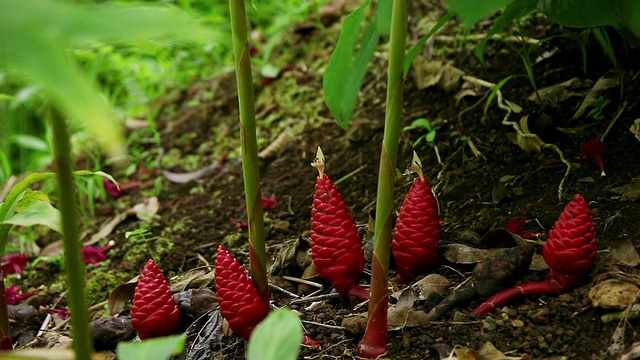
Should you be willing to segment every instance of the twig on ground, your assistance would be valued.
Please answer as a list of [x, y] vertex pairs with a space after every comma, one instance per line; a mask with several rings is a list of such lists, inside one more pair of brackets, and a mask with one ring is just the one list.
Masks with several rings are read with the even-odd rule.
[[298, 304], [306, 303], [325, 300], [329, 299], [340, 298], [340, 294], [336, 293], [328, 293], [330, 294], [325, 294], [311, 297], [311, 296], [298, 299], [294, 300], [290, 302], [291, 305]]
[[311, 321], [304, 320], [300, 321], [304, 324], [313, 325], [323, 327], [330, 329], [337, 330], [345, 330], [345, 327], [341, 326], [331, 325], [315, 322]]
[[280, 287], [274, 284], [270, 283], [269, 284], [270, 288], [277, 290], [291, 297], [298, 298], [300, 298], [300, 296], [287, 290]]
[[628, 103], [626, 99], [621, 106], [613, 119], [611, 120], [602, 136], [600, 138], [601, 143], [604, 143], [604, 140], [613, 126], [621, 116], [624, 111], [625, 110]]

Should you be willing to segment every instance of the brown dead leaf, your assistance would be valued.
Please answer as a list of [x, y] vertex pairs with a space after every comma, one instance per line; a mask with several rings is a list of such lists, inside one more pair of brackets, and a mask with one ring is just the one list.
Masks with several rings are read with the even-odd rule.
[[625, 238], [617, 238], [612, 240], [610, 244], [610, 248], [611, 256], [616, 260], [626, 265], [634, 267], [640, 265], [640, 257], [637, 251], [630, 240], [631, 239]]
[[286, 240], [285, 242], [279, 243], [270, 247], [270, 252], [273, 254], [271, 266], [269, 268], [269, 274], [275, 274], [289, 266], [290, 264], [295, 263], [298, 248], [301, 242], [299, 238]]
[[412, 291], [416, 296], [418, 300], [425, 300], [430, 293], [436, 293], [442, 295], [447, 295], [452, 284], [447, 278], [443, 276], [438, 274], [432, 273], [423, 278], [415, 283], [409, 287], [414, 291]]
[[620, 77], [616, 75], [613, 77], [607, 77], [603, 76], [598, 79], [592, 89], [588, 93], [585, 98], [576, 112], [572, 117], [571, 120], [575, 120], [582, 116], [587, 109], [591, 108], [595, 104], [597, 99], [610, 89], [616, 87], [620, 85]]
[[142, 202], [135, 205], [132, 208], [128, 209], [122, 213], [117, 215], [101, 227], [102, 228], [87, 241], [83, 243], [83, 246], [91, 246], [111, 234], [115, 228], [129, 216], [136, 215], [139, 219], [144, 220], [154, 216], [159, 210], [159, 203], [157, 197], [151, 197], [146, 199]]
[[413, 65], [413, 73], [418, 89], [422, 90], [436, 85], [440, 88], [446, 91], [454, 91], [458, 89], [460, 80], [465, 72], [453, 66], [451, 62], [435, 61], [430, 61], [419, 55], [415, 58]]
[[449, 244], [445, 245], [441, 245], [440, 248], [441, 255], [447, 260], [456, 264], [474, 264], [482, 260], [495, 255], [500, 252], [506, 251], [503, 249], [494, 248], [490, 249], [480, 249], [461, 244]]
[[541, 152], [541, 147], [544, 143], [537, 135], [530, 132], [528, 125], [528, 115], [521, 117], [519, 124], [521, 131], [516, 134], [516, 144], [520, 147], [527, 152]]
[[128, 282], [120, 285], [111, 291], [108, 301], [108, 309], [109, 315], [114, 315], [118, 314], [133, 297], [135, 289], [137, 285], [138, 276], [137, 276]]
[[592, 85], [592, 81], [576, 78], [572, 78], [572, 79], [547, 87], [538, 90], [539, 99], [535, 92], [528, 97], [528, 100], [554, 106], [574, 96], [583, 97], [587, 95]]
[[526, 358], [519, 356], [507, 356], [499, 350], [490, 342], [486, 342], [478, 352], [479, 360], [522, 360]]
[[635, 120], [634, 121], [629, 130], [633, 133], [637, 140], [638, 139], [640, 142], [640, 118]]
[[610, 189], [611, 192], [621, 195], [619, 198], [622, 201], [634, 201], [640, 198], [640, 182], [633, 182], [626, 185], [621, 186], [616, 188]]
[[426, 326], [430, 322], [428, 318], [427, 313], [421, 310], [413, 310], [412, 308], [400, 307], [396, 305], [390, 305], [388, 309], [388, 326], [394, 328], [414, 327], [419, 326]]
[[207, 286], [215, 281], [215, 275], [211, 267], [211, 270], [200, 269], [196, 268], [188, 271], [186, 273], [180, 274], [178, 279], [170, 282], [170, 287], [172, 292], [178, 292], [183, 291], [190, 288], [201, 288]]
[[454, 351], [456, 355], [458, 360], [480, 360], [478, 352], [474, 350], [467, 347], [457, 345], [454, 347]]

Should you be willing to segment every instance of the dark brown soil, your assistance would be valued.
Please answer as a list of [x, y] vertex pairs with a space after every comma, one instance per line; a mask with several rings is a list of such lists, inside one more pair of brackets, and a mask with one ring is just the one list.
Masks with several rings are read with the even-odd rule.
[[[628, 129], [639, 116], [637, 83], [638, 53], [619, 53], [623, 85], [603, 95], [611, 100], [601, 121], [583, 117], [575, 121], [569, 120], [579, 104], [579, 97], [556, 104], [540, 105], [526, 99], [534, 92], [527, 76], [513, 78], [502, 90], [505, 98], [523, 107], [522, 113], [510, 115], [513, 122], [528, 114], [532, 130], [548, 143], [556, 144], [570, 162], [579, 163], [580, 143], [602, 135], [624, 101], [626, 106], [606, 137], [604, 161], [608, 175], [601, 177], [594, 163], [572, 169], [558, 200], [558, 188], [566, 169], [553, 149], [528, 154], [506, 138], [513, 128], [501, 124], [506, 113], [493, 103], [483, 117], [484, 91], [456, 102], [453, 93], [434, 87], [419, 91], [411, 74], [405, 84], [403, 118], [404, 126], [421, 117], [440, 123], [435, 140], [443, 163], [439, 165], [434, 150], [423, 142], [415, 149], [422, 159], [426, 174], [439, 200], [442, 222], [442, 244], [460, 243], [477, 247], [473, 234], [483, 234], [492, 228], [503, 228], [511, 218], [527, 219], [526, 229], [540, 234], [543, 239], [564, 206], [577, 192], [585, 196], [594, 214], [598, 239], [598, 257], [591, 271], [577, 288], [559, 296], [535, 296], [519, 299], [487, 315], [472, 319], [467, 315], [480, 303], [479, 299], [426, 326], [390, 331], [387, 357], [394, 359], [438, 359], [438, 349], [460, 346], [478, 350], [488, 341], [509, 355], [535, 358], [597, 359], [614, 357], [606, 353], [618, 322], [604, 323], [599, 319], [606, 311], [592, 307], [588, 294], [596, 275], [614, 271], [637, 274], [637, 269], [620, 264], [610, 257], [609, 244], [614, 239], [627, 238], [637, 245], [636, 234], [640, 233], [640, 211], [637, 201], [623, 202], [610, 189], [631, 183], [640, 173], [640, 143]], [[345, 178], [338, 186], [358, 225], [366, 225], [375, 203], [384, 114], [386, 55], [376, 55], [355, 110], [353, 128], [347, 133], [333, 122], [325, 106], [311, 114], [306, 113], [323, 97], [320, 66], [328, 60], [337, 30], [316, 30], [291, 34], [290, 44], [279, 48], [278, 65], [296, 64], [301, 66], [264, 88], [255, 80], [259, 135], [261, 150], [294, 122], [300, 129], [275, 158], [261, 163], [262, 194], [277, 197], [278, 205], [266, 213], [268, 245], [307, 236], [316, 170], [309, 165], [319, 144], [327, 158], [327, 174], [334, 180]], [[159, 266], [169, 275], [180, 274], [195, 267], [214, 262], [217, 245], [224, 242], [245, 266], [248, 262], [246, 235], [230, 222], [230, 218], [244, 219], [244, 195], [238, 143], [237, 106], [234, 74], [223, 74], [217, 79], [198, 82], [162, 112], [159, 124], [161, 152], [153, 145], [134, 145], [147, 151], [162, 154], [178, 148], [182, 157], [197, 155], [200, 167], [215, 163], [227, 152], [229, 156], [218, 173], [184, 184], [174, 184], [164, 179], [158, 196], [162, 207], [150, 232], [170, 239], [174, 246], [156, 255]], [[576, 77], [595, 81], [613, 67], [594, 40], [587, 44], [587, 73], [582, 73], [582, 57], [575, 30], [561, 29], [538, 16], [530, 17], [525, 28], [527, 37], [541, 39], [554, 34], [568, 35], [551, 40], [532, 51], [532, 60], [546, 51], [555, 51], [553, 56], [534, 65], [536, 83], [540, 89]], [[462, 36], [460, 42], [436, 41], [434, 52], [467, 74], [494, 83], [510, 75], [525, 73], [518, 43], [488, 42], [484, 65], [475, 58]], [[307, 323], [305, 330], [323, 346], [319, 349], [303, 349], [301, 359], [352, 359], [361, 335]], [[117, 241], [117, 251], [111, 251], [107, 267], [96, 270], [120, 273], [130, 278], [138, 274], [150, 253], [123, 260], [133, 245], [124, 238], [123, 234], [141, 226], [133, 220], [123, 223], [109, 238]], [[309, 311], [304, 308], [310, 304], [294, 305], [306, 321], [338, 326], [350, 315], [367, 311], [354, 300], [346, 302], [329, 301]], [[440, 260], [432, 271], [444, 275], [457, 285], [468, 277], [472, 268]], [[397, 168], [401, 170], [410, 159], [412, 142], [421, 134], [402, 131]], [[132, 206], [153, 190], [149, 185], [116, 200], [120, 207]], [[510, 174], [516, 178], [507, 188], [507, 195], [496, 203], [491, 192], [499, 179]], [[243, 344], [230, 340], [218, 358], [244, 358]], [[142, 181], [160, 176], [159, 167], [147, 158], [151, 171], [126, 179], [114, 173], [118, 181]], [[412, 179], [405, 176], [396, 182], [394, 198], [398, 209]], [[475, 157], [468, 147], [456, 142], [458, 132], [470, 137], [483, 156]], [[626, 348], [635, 340], [638, 321], [628, 320], [624, 341]], [[214, 98], [194, 105], [192, 100], [204, 90], [215, 90]], [[115, 200], [98, 205], [103, 214], [94, 223], [108, 219]], [[292, 299], [276, 291], [271, 295], [276, 306], [287, 306]], [[411, 17], [412, 40], [423, 34], [416, 27], [420, 16]], [[413, 15], [442, 10], [414, 4]], [[546, 272], [530, 272], [525, 281], [543, 280]], [[179, 163], [163, 170], [179, 172], [190, 170]], [[456, 35], [451, 25], [442, 34]], [[327, 47], [321, 51], [309, 49], [319, 44]], [[486, 31], [488, 23], [472, 32]], [[390, 282], [395, 290], [406, 286]], [[420, 302], [416, 309], [428, 310]], [[288, 275], [300, 275], [294, 268]]]

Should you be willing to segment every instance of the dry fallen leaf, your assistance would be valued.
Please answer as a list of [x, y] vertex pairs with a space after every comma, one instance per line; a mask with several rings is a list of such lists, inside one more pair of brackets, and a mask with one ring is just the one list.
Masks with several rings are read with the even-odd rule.
[[501, 248], [483, 249], [476, 248], [461, 244], [448, 244], [446, 245], [441, 245], [440, 248], [441, 256], [452, 263], [459, 264], [473, 264], [506, 250]]
[[135, 205], [122, 213], [117, 215], [101, 227], [102, 228], [87, 241], [83, 243], [83, 246], [91, 246], [112, 233], [114, 229], [128, 217], [135, 214], [139, 219], [143, 220], [148, 219], [156, 214], [159, 210], [159, 203], [157, 197], [151, 197], [146, 199], [141, 203]]
[[577, 78], [573, 78], [558, 84], [552, 85], [538, 90], [539, 99], [535, 92], [528, 97], [528, 100], [554, 106], [574, 96], [585, 97], [591, 88], [592, 82], [590, 81]]
[[619, 198], [622, 201], [634, 201], [640, 198], [640, 182], [633, 182], [626, 185], [621, 186], [616, 188], [610, 189], [611, 192], [621, 195]]
[[600, 307], [608, 309], [614, 309], [621, 310], [634, 303], [638, 294], [640, 293], [640, 288], [635, 284], [629, 282], [612, 279], [608, 279], [599, 283], [592, 287], [589, 293], [589, 297], [591, 300], [594, 307]]
[[616, 87], [620, 85], [620, 76], [613, 77], [609, 77], [601, 76], [596, 82], [592, 89], [588, 93], [585, 98], [576, 112], [572, 117], [571, 120], [575, 120], [582, 116], [584, 112], [595, 104], [597, 99], [601, 96], [608, 90], [612, 88]]
[[453, 66], [450, 62], [436, 61], [430, 61], [419, 55], [417, 55], [413, 63], [413, 72], [417, 87], [421, 90], [437, 85], [442, 89], [446, 91], [454, 91], [458, 89], [460, 80], [465, 72]]
[[610, 252], [612, 257], [616, 260], [626, 265], [634, 267], [640, 265], [640, 257], [637, 252], [630, 239], [626, 238], [616, 238], [611, 241], [610, 246]]
[[640, 142], [640, 118], [635, 120], [634, 121], [629, 130], [633, 133], [637, 140], [638, 139]]
[[525, 358], [518, 356], [507, 356], [499, 350], [490, 342], [486, 342], [478, 352], [479, 360], [521, 360]]
[[138, 276], [137, 276], [128, 282], [120, 285], [111, 291], [108, 301], [108, 311], [110, 315], [114, 315], [118, 314], [133, 297], [136, 285], [137, 285]]
[[215, 281], [215, 275], [213, 271], [213, 267], [208, 270], [200, 268], [192, 269], [186, 272], [179, 275], [178, 279], [170, 282], [170, 287], [172, 292], [178, 292], [183, 291], [190, 288], [201, 288], [207, 286]]

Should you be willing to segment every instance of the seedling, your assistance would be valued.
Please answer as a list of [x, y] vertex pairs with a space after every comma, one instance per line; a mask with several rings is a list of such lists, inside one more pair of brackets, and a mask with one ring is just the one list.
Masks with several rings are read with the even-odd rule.
[[179, 310], [176, 304], [168, 282], [153, 260], [149, 259], [140, 276], [134, 294], [133, 304], [131, 309], [132, 319], [132, 324], [138, 333], [141, 340], [158, 337], [167, 336], [176, 332], [180, 316]]
[[361, 240], [351, 214], [334, 184], [324, 172], [325, 166], [325, 160], [321, 148], [318, 147], [316, 158], [311, 165], [317, 169], [319, 173], [316, 179], [315, 190], [313, 200], [311, 226], [311, 242], [312, 256], [319, 275], [323, 278], [328, 279], [339, 294], [345, 298], [352, 296], [362, 300], [368, 300], [369, 292], [357, 286], [355, 282], [364, 270], [365, 260]]
[[543, 257], [550, 269], [545, 281], [522, 284], [500, 292], [491, 297], [472, 312], [481, 315], [518, 297], [532, 295], [554, 295], [563, 293], [577, 286], [581, 277], [588, 272], [596, 256], [597, 247], [595, 229], [592, 215], [587, 203], [580, 194], [576, 194], [573, 199], [566, 207], [549, 233], [549, 239], [543, 246]]
[[427, 119], [423, 118], [418, 118], [412, 122], [409, 126], [403, 128], [403, 131], [416, 130], [425, 130], [412, 144], [414, 148], [424, 140], [431, 146], [434, 146], [434, 142], [436, 135], [436, 129], [432, 127], [431, 123]]
[[396, 280], [403, 282], [410, 282], [419, 274], [430, 268], [437, 260], [440, 235], [440, 218], [438, 212], [438, 206], [431, 189], [422, 171], [422, 164], [416, 153], [414, 152], [412, 161], [407, 168], [407, 173], [414, 173], [418, 175], [405, 198], [395, 226], [392, 244], [392, 252], [397, 265], [398, 273]]
[[587, 117], [590, 117], [596, 120], [601, 120], [605, 118], [604, 114], [603, 113], [605, 107], [612, 101], [602, 96], [601, 96], [596, 99], [594, 106], [587, 115]]

